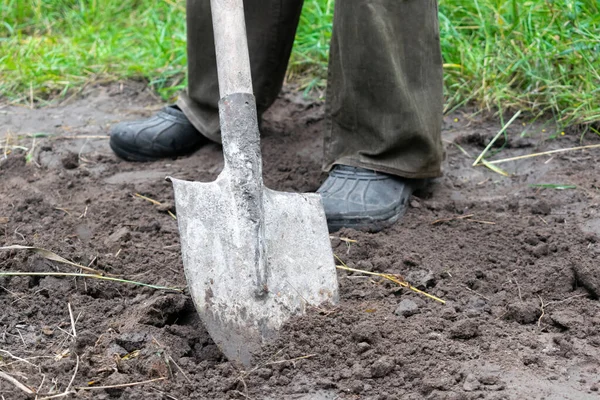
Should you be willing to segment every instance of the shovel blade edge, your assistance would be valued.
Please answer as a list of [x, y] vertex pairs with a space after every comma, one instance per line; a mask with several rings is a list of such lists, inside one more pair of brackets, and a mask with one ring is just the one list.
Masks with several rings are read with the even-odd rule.
[[[209, 334], [228, 359], [239, 362], [246, 366], [252, 365], [253, 356], [265, 341], [274, 337], [285, 322], [294, 316], [303, 314], [309, 307], [338, 303], [338, 286], [335, 266], [324, 212], [319, 195], [278, 192], [263, 188], [264, 245], [266, 260], [266, 271], [259, 271], [253, 257], [254, 245], [252, 227], [238, 215], [232, 189], [227, 178], [222, 175], [213, 183], [190, 182], [173, 179], [184, 269], [189, 289], [196, 308]], [[260, 272], [266, 275], [266, 287], [257, 288], [257, 276]]]

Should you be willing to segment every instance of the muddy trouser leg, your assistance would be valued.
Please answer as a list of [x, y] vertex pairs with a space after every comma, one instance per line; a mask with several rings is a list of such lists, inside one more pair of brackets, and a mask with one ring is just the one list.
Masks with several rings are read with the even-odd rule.
[[[267, 109], [275, 100], [282, 86], [302, 6], [304, 0], [245, 0], [244, 4], [254, 92], [256, 98], [259, 115]], [[218, 112], [219, 95], [213, 32], [210, 8], [210, 0], [187, 0], [187, 43], [188, 65], [188, 91], [181, 94], [177, 104], [196, 128], [204, 135], [215, 142], [221, 142]]]
[[330, 170], [335, 163], [371, 169], [408, 178], [427, 178], [439, 176], [443, 152], [441, 140], [441, 124], [443, 109], [442, 68], [437, 11], [437, 2], [433, 0], [337, 0], [335, 6], [334, 26], [331, 47], [327, 96], [327, 126], [324, 143], [324, 170]]

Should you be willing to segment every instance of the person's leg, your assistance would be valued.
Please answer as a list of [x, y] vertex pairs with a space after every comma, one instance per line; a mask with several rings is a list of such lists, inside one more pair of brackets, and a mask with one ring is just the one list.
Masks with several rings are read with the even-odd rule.
[[[254, 93], [256, 98], [259, 115], [267, 109], [275, 100], [282, 87], [302, 7], [303, 0], [245, 0], [244, 5]], [[219, 97], [214, 42], [209, 0], [187, 0], [188, 70], [188, 93], [182, 93], [177, 104], [198, 130], [213, 141], [220, 142], [220, 134], [218, 114], [218, 105]]]
[[[151, 118], [146, 120], [119, 123], [111, 131], [110, 145], [118, 156], [132, 161], [148, 161], [163, 158], [180, 156], [194, 151], [210, 140], [220, 142], [218, 111], [219, 96], [210, 4], [210, 0], [187, 0], [187, 8], [188, 92], [181, 94], [176, 106], [167, 107]], [[275, 100], [282, 86], [302, 6], [303, 0], [246, 0], [244, 3], [254, 89], [259, 115], [267, 109]]]
[[324, 169], [332, 173], [320, 190], [331, 227], [351, 226], [376, 230], [397, 220], [406, 208], [406, 204], [416, 181], [407, 178], [431, 178], [439, 176], [443, 152], [441, 140], [441, 122], [443, 109], [442, 66], [437, 15], [437, 2], [433, 0], [336, 0], [333, 37], [331, 46], [327, 100], [327, 128], [324, 141]]

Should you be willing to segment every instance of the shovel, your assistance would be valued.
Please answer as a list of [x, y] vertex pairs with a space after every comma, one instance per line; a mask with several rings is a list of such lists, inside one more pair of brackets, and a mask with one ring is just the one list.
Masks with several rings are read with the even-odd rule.
[[220, 94], [219, 110], [224, 158], [224, 169], [215, 181], [210, 183], [191, 182], [170, 178], [173, 183], [185, 274], [194, 304], [210, 336], [229, 360], [240, 363], [247, 367], [253, 365], [253, 356], [267, 340], [274, 338], [284, 323], [292, 317], [325, 303], [336, 304], [338, 297], [337, 277], [323, 207], [319, 195], [276, 192], [263, 186], [260, 141], [255, 100], [253, 93], [242, 0], [211, 0]]

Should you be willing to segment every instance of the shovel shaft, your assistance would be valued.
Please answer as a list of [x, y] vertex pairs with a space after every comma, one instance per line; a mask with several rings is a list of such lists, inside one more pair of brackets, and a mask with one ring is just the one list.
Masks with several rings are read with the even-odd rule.
[[215, 42], [220, 98], [236, 93], [252, 93], [252, 82], [243, 5], [243, 0], [211, 0], [211, 10]]
[[255, 98], [252, 93], [252, 84], [243, 5], [243, 0], [211, 0], [211, 9], [215, 42], [219, 87], [221, 99], [219, 105], [221, 132], [225, 165], [223, 173], [230, 185], [229, 189], [235, 205], [232, 217], [238, 221], [237, 231], [239, 236], [233, 239], [238, 250], [237, 253], [242, 254], [254, 265], [255, 271], [253, 278], [255, 285], [255, 296], [262, 299], [268, 292], [267, 277], [268, 273], [265, 255], [262, 164]]
[[228, 191], [233, 197], [235, 206], [233, 218], [238, 221], [239, 240], [236, 240], [240, 254], [246, 254], [255, 267], [254, 279], [256, 286], [255, 295], [260, 298], [264, 296], [268, 290], [267, 281], [268, 270], [265, 257], [263, 188], [260, 142], [255, 101], [253, 94], [243, 93], [234, 93], [222, 98], [219, 104], [220, 119], [225, 167], [221, 176], [226, 176], [230, 186]]

